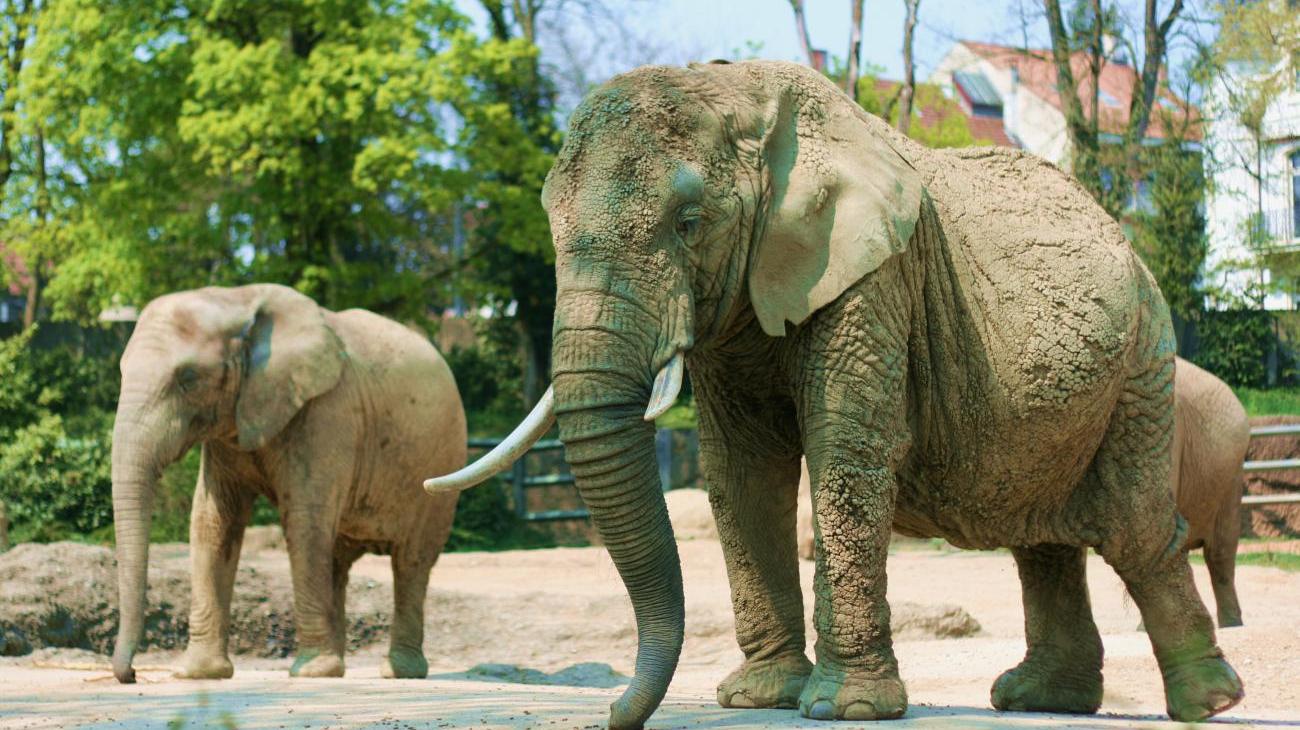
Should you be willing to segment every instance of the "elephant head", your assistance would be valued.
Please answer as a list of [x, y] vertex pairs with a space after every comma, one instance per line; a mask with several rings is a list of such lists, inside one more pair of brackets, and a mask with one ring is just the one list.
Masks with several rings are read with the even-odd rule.
[[425, 483], [430, 490], [464, 488], [502, 469], [548, 428], [554, 412], [578, 488], [627, 587], [638, 622], [639, 648], [634, 681], [612, 708], [611, 727], [639, 727], [660, 703], [679, 658], [684, 622], [680, 565], [656, 469], [652, 420], [678, 397], [684, 352], [699, 356], [755, 322], [768, 336], [781, 337], [909, 244], [919, 214], [922, 188], [919, 175], [896, 149], [899, 139], [814, 71], [791, 64], [753, 62], [644, 68], [616, 78], [592, 93], [574, 113], [565, 143], [543, 191], [556, 253], [557, 299], [553, 348], [553, 390], [500, 449], [459, 473]]
[[309, 400], [333, 388], [341, 376], [345, 356], [342, 344], [324, 320], [321, 309], [310, 299], [284, 286], [257, 285], [238, 288], [209, 288], [167, 295], [151, 302], [142, 313], [121, 360], [122, 386], [115, 422], [112, 455], [112, 479], [119, 580], [120, 625], [113, 660], [114, 673], [120, 682], [134, 682], [132, 659], [143, 636], [149, 535], [153, 495], [162, 470], [200, 441], [223, 440], [242, 450], [259, 449], [275, 438]]

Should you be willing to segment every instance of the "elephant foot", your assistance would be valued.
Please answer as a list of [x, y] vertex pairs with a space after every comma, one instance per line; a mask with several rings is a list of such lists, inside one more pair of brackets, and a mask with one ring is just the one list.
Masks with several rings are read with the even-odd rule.
[[229, 658], [220, 653], [210, 652], [201, 652], [188, 648], [182, 658], [180, 667], [174, 672], [173, 676], [182, 679], [228, 679], [233, 676], [234, 668]]
[[765, 660], [747, 661], [729, 675], [720, 684], [717, 691], [718, 701], [723, 708], [796, 708], [804, 686], [813, 669], [812, 663], [801, 653], [792, 653]]
[[1221, 613], [1218, 616], [1218, 625], [1220, 628], [1239, 627], [1244, 625], [1240, 613]]
[[994, 683], [991, 690], [991, 703], [997, 710], [1027, 712], [1050, 712], [1074, 714], [1095, 714], [1100, 707], [1103, 695], [1103, 685], [1099, 662], [1085, 668], [1073, 668], [1065, 663], [1031, 659], [1027, 659], [1019, 665], [1003, 673]]
[[381, 677], [392, 679], [422, 679], [428, 676], [428, 663], [422, 652], [402, 649], [392, 649], [380, 667]]
[[344, 677], [344, 662], [342, 657], [331, 653], [305, 652], [299, 654], [290, 670], [290, 677], [318, 678], [329, 677]]
[[883, 674], [872, 674], [851, 670], [829, 669], [818, 663], [805, 685], [799, 699], [799, 711], [805, 717], [821, 720], [855, 720], [864, 721], [894, 719], [902, 716], [907, 708], [907, 692], [895, 669]]
[[1236, 705], [1244, 696], [1243, 684], [1235, 671], [1221, 656], [1213, 656], [1181, 665], [1164, 672], [1164, 680], [1168, 714], [1172, 719], [1182, 722], [1197, 722], [1222, 712]]

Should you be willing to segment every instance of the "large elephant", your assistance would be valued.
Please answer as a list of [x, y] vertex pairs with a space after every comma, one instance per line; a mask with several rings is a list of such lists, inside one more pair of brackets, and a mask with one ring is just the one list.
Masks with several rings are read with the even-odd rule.
[[1177, 358], [1175, 379], [1175, 436], [1172, 449], [1172, 483], [1178, 509], [1188, 522], [1187, 550], [1202, 548], [1215, 598], [1219, 627], [1242, 626], [1241, 611], [1234, 583], [1236, 554], [1240, 533], [1240, 509], [1243, 492], [1242, 465], [1250, 444], [1250, 424], [1244, 408], [1228, 386], [1213, 375], [1185, 360]]
[[425, 677], [428, 665], [423, 654], [424, 603], [430, 570], [449, 536], [456, 496], [424, 494], [419, 482], [428, 472], [447, 473], [466, 463], [466, 424], [458, 390], [448, 367], [427, 339], [392, 321], [359, 309], [332, 313], [296, 291], [274, 284], [177, 292], [152, 301], [143, 312], [121, 360], [122, 386], [114, 431], [112, 477], [119, 577], [120, 625], [112, 663], [118, 681], [134, 682], [132, 662], [144, 629], [151, 501], [162, 469], [202, 443], [202, 462], [191, 515], [192, 592], [188, 644], [177, 676], [192, 678], [227, 678], [234, 672], [227, 650], [231, 596], [243, 534], [256, 495], [263, 494], [278, 506], [287, 541], [293, 585], [297, 654], [290, 673], [295, 676], [343, 676], [346, 641], [344, 598], [350, 565], [365, 552], [391, 554], [395, 600], [390, 649], [382, 671], [390, 677]]
[[[1187, 550], [1203, 548], [1216, 603], [1219, 627], [1242, 626], [1241, 612], [1234, 581], [1236, 552], [1240, 534], [1240, 507], [1243, 490], [1242, 466], [1250, 441], [1250, 427], [1245, 410], [1229, 387], [1216, 377], [1182, 358], [1176, 358], [1175, 385], [1175, 435], [1172, 446], [1171, 484], [1177, 507], [1188, 523]], [[814, 560], [815, 542], [809, 480], [805, 463], [801, 472], [797, 518], [798, 553], [803, 560]]]
[[[1094, 546], [1123, 578], [1147, 622], [1171, 717], [1191, 721], [1223, 711], [1243, 697], [1242, 683], [1223, 657], [1182, 548], [1187, 533], [1168, 487], [1174, 345], [1168, 311], [1154, 282], [1114, 223], [1083, 189], [1047, 162], [1005, 149], [927, 151], [863, 111], [823, 76], [793, 63], [747, 62], [639, 69], [607, 82], [580, 104], [543, 193], [556, 251], [557, 300], [553, 348], [553, 389], [497, 451], [453, 476], [426, 482], [427, 490], [461, 489], [503, 468], [556, 418], [577, 485], [632, 599], [639, 639], [635, 678], [611, 710], [611, 727], [640, 727], [661, 701], [680, 657], [684, 617], [680, 565], [656, 470], [652, 419], [673, 403], [689, 366], [699, 411], [701, 459], [731, 583], [737, 634], [746, 661], [718, 687], [724, 706], [794, 707], [814, 719], [875, 719], [901, 716], [908, 703], [891, 646], [885, 566], [890, 531], [945, 538], [960, 547], [1013, 549], [1023, 584], [1028, 649], [1024, 661], [995, 681], [991, 702], [1001, 709], [1094, 712], [1102, 700], [1102, 644], [1089, 609], [1084, 550]], [[795, 541], [795, 503], [801, 453], [808, 458], [817, 526], [815, 666], [807, 660]]]

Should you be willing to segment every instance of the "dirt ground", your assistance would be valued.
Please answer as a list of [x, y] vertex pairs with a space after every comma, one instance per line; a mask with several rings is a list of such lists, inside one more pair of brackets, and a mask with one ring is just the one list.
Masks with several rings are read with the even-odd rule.
[[[60, 648], [0, 660], [0, 728], [238, 727], [242, 728], [601, 727], [636, 654], [632, 615], [616, 571], [602, 548], [561, 548], [539, 551], [446, 554], [432, 575], [426, 645], [432, 675], [425, 681], [391, 681], [378, 678], [391, 581], [386, 558], [367, 556], [354, 567], [349, 605], [351, 624], [363, 632], [343, 680], [289, 680], [280, 637], [244, 637], [234, 680], [215, 682], [173, 681], [165, 667], [178, 656], [175, 650], [153, 650], [136, 658], [141, 684], [122, 687], [108, 675], [106, 656]], [[896, 648], [912, 704], [905, 721], [889, 727], [1174, 727], [1164, 721], [1159, 675], [1145, 635], [1136, 631], [1137, 611], [1125, 599], [1118, 579], [1099, 559], [1091, 558], [1089, 575], [1094, 608], [1107, 650], [1104, 713], [1092, 718], [994, 713], [988, 707], [988, 687], [999, 672], [1015, 664], [1023, 653], [1022, 615], [1014, 563], [1006, 553], [969, 553], [911, 544], [895, 549], [889, 564], [891, 602], [901, 608]], [[706, 537], [680, 542], [687, 601], [687, 640], [669, 696], [649, 726], [655, 728], [732, 728], [827, 727], [787, 711], [723, 711], [714, 700], [714, 686], [741, 658], [734, 641], [726, 576], [717, 541]], [[1223, 720], [1248, 727], [1300, 726], [1300, 573], [1242, 565], [1237, 576], [1247, 626], [1220, 631], [1221, 643], [1246, 683], [1248, 697]], [[271, 544], [244, 557], [236, 593], [272, 616], [289, 616], [287, 557]], [[163, 584], [188, 570], [185, 546], [163, 546], [152, 553]], [[17, 573], [0, 562], [0, 606], [18, 605], [17, 595], [36, 586], [56, 587], [48, 564], [28, 588], [2, 583]], [[803, 564], [805, 598], [811, 606], [812, 565]], [[1197, 565], [1198, 584], [1208, 597], [1208, 577]], [[90, 594], [110, 587], [82, 580]]]

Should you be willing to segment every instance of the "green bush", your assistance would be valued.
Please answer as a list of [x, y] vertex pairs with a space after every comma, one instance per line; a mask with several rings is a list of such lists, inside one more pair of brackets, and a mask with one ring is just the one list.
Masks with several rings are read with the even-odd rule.
[[1234, 387], [1260, 388], [1267, 385], [1267, 357], [1277, 345], [1269, 312], [1252, 309], [1240, 309], [1208, 313], [1202, 316], [1197, 328], [1199, 347], [1192, 360]]
[[0, 498], [6, 502], [14, 541], [46, 541], [83, 536], [111, 525], [111, 436], [118, 381], [116, 359], [93, 357], [68, 344], [34, 347], [35, 327], [0, 342]]
[[511, 430], [524, 415], [524, 406], [520, 397], [522, 364], [518, 332], [507, 319], [475, 320], [476, 342], [472, 347], [455, 347], [443, 354], [455, 377], [467, 418], [470, 437], [487, 437], [503, 435]]

